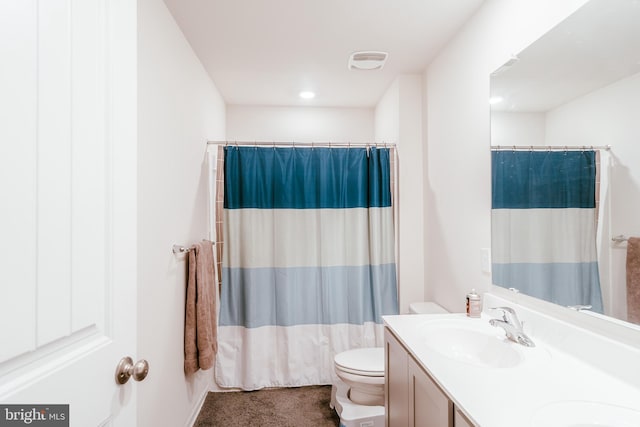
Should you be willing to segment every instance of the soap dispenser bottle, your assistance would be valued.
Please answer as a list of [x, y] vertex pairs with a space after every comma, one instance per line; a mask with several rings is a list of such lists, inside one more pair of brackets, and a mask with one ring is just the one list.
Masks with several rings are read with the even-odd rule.
[[473, 288], [472, 291], [466, 295], [466, 316], [473, 318], [479, 318], [481, 314], [482, 308], [481, 301], [481, 297], [475, 291]]

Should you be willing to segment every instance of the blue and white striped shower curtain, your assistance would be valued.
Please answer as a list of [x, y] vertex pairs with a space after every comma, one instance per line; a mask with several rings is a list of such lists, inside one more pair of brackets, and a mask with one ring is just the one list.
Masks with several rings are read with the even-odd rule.
[[347, 349], [370, 346], [383, 346], [381, 315], [398, 313], [394, 243], [393, 213], [391, 203], [389, 150], [372, 148], [289, 148], [225, 147], [223, 283], [221, 293], [218, 339], [219, 345], [215, 374], [217, 385], [251, 390], [265, 387], [310, 385], [331, 383], [334, 376], [333, 355]]
[[492, 282], [503, 287], [515, 288], [526, 294], [565, 306], [580, 305], [591, 305], [593, 311], [602, 312], [603, 308], [598, 269], [596, 245], [596, 153], [592, 151], [517, 151], [492, 151]]

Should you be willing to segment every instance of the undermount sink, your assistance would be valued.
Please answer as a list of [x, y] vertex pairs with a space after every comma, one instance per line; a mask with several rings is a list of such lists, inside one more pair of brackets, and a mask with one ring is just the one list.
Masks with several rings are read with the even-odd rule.
[[533, 416], [531, 427], [636, 427], [640, 426], [640, 411], [625, 407], [603, 403], [586, 401], [561, 401], [548, 404], [538, 409]]
[[457, 318], [427, 321], [420, 326], [420, 333], [426, 346], [446, 357], [457, 361], [481, 367], [492, 368], [511, 368], [516, 367], [526, 362], [530, 359], [540, 359], [543, 354], [549, 357], [547, 352], [539, 348], [527, 348], [506, 339], [504, 331], [492, 326], [484, 319]]

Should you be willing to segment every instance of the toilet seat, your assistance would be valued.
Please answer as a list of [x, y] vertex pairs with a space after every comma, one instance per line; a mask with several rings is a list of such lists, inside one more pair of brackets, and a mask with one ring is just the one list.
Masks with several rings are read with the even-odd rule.
[[336, 369], [349, 374], [368, 377], [384, 377], [384, 348], [365, 348], [349, 350], [336, 355], [334, 359]]
[[350, 350], [337, 354], [334, 358], [334, 366], [337, 376], [350, 387], [348, 393], [348, 397], [350, 401], [358, 405], [377, 406], [384, 406], [384, 387], [385, 379], [384, 364], [385, 360], [384, 355], [384, 348], [363, 348]]

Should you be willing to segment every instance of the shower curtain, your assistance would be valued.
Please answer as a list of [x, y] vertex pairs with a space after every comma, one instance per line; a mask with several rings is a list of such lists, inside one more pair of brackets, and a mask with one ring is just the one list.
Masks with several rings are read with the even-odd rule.
[[592, 310], [602, 313], [603, 307], [598, 271], [596, 243], [596, 153], [591, 151], [519, 151], [492, 151], [492, 279], [493, 283], [508, 288], [513, 287], [526, 294], [565, 306], [582, 305], [592, 305]]
[[290, 148], [226, 147], [224, 161], [224, 230], [223, 279], [220, 304], [219, 343], [215, 374], [217, 384], [222, 387], [233, 387], [249, 390], [278, 386], [296, 386], [331, 383], [334, 377], [333, 355], [346, 349], [383, 345], [381, 315], [398, 314], [393, 218], [390, 187], [390, 153], [388, 149], [366, 148]]

